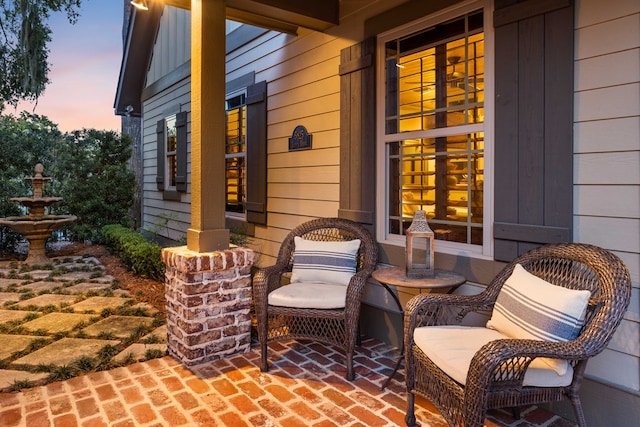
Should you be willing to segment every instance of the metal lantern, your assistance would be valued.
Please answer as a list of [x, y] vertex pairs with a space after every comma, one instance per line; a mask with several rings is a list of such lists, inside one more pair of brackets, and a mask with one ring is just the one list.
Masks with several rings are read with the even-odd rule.
[[[410, 226], [406, 231], [406, 275], [410, 278], [427, 278], [434, 277], [434, 239], [435, 241], [434, 233], [430, 228], [427, 221], [425, 210], [415, 210], [414, 217]], [[422, 239], [426, 239], [426, 249], [423, 253], [422, 250], [417, 250], [416, 243]]]

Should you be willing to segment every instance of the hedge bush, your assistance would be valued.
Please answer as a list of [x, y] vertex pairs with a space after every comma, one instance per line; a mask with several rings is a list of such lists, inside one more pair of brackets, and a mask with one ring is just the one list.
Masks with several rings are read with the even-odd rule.
[[165, 273], [165, 266], [161, 259], [161, 246], [155, 243], [148, 242], [141, 234], [133, 230], [118, 224], [110, 224], [102, 227], [102, 232], [107, 246], [112, 249], [114, 253], [120, 257], [127, 268], [135, 274], [144, 277], [164, 281]]

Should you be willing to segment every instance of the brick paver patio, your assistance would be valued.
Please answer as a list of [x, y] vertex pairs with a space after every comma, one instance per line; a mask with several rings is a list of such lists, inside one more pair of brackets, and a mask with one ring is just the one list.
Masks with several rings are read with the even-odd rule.
[[[112, 289], [109, 277], [102, 274], [101, 268], [94, 260], [66, 260], [65, 268], [71, 270], [88, 261], [90, 271], [72, 271], [56, 274], [49, 270], [16, 275], [14, 266], [0, 265], [0, 305], [0, 326], [8, 333], [0, 334], [0, 363], [0, 409], [0, 426], [44, 427], [217, 426], [403, 426], [406, 396], [402, 367], [385, 389], [380, 389], [395, 364], [398, 350], [374, 339], [364, 339], [355, 356], [356, 379], [352, 382], [345, 381], [344, 357], [333, 348], [315, 343], [282, 342], [269, 345], [271, 370], [263, 374], [259, 369], [259, 351], [254, 345], [249, 351], [224, 359], [187, 368], [169, 356], [143, 361], [146, 350], [154, 350], [156, 355], [166, 353], [166, 343], [143, 338], [123, 349], [117, 358], [129, 360], [129, 365], [90, 373], [66, 380], [10, 392], [9, 387], [17, 381], [46, 381], [47, 373], [35, 372], [30, 368], [40, 363], [71, 364], [77, 357], [94, 354], [106, 345], [118, 347], [128, 332], [126, 326], [151, 328], [153, 321], [122, 289]], [[568, 421], [535, 407], [522, 409], [522, 420], [513, 420], [507, 411], [493, 412], [487, 426], [539, 426], [562, 427], [573, 425]], [[418, 399], [416, 415], [422, 426], [446, 426], [444, 420], [428, 401]], [[31, 341], [44, 338], [49, 342], [44, 347], [25, 353]], [[166, 337], [166, 326], [154, 326], [149, 335]], [[117, 312], [122, 307], [133, 309], [126, 313]], [[41, 321], [47, 317], [52, 320], [50, 325]], [[67, 344], [78, 346], [70, 350]]]
[[[356, 380], [350, 383], [344, 379], [345, 369], [341, 355], [324, 345], [289, 342], [271, 344], [270, 349], [271, 369], [267, 374], [259, 371], [259, 351], [254, 348], [249, 352], [187, 369], [169, 356], [30, 389], [17, 393], [0, 394], [0, 425], [37, 427], [44, 426], [114, 426], [314, 426], [318, 427], [341, 426], [404, 426], [405, 397], [402, 370], [398, 372], [385, 390], [380, 389], [394, 362], [396, 350], [376, 340], [365, 340], [356, 357]], [[537, 425], [563, 427], [573, 424], [533, 406], [522, 411], [522, 420], [514, 420], [505, 412], [493, 412], [487, 426], [530, 426]], [[417, 399], [420, 408], [415, 412], [422, 426], [446, 426], [445, 422], [428, 401]]]

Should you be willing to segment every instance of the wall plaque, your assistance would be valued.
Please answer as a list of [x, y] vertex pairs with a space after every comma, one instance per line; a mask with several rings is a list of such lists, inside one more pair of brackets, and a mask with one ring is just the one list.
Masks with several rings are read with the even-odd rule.
[[289, 141], [289, 151], [293, 151], [311, 149], [312, 147], [312, 135], [308, 133], [305, 127], [301, 125], [295, 126], [295, 128]]

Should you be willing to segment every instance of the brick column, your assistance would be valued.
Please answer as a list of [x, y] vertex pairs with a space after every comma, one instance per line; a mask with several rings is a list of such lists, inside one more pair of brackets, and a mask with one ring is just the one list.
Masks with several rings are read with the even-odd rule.
[[249, 351], [251, 338], [251, 327], [250, 310], [252, 293], [250, 272], [254, 261], [254, 252], [250, 249], [238, 247], [220, 251], [200, 253], [189, 250], [186, 246], [168, 248], [162, 249], [162, 258], [166, 265], [165, 292], [167, 303], [167, 321], [168, 335], [167, 342], [169, 354], [188, 366], [220, 359], [233, 354]]

